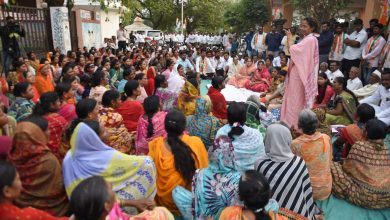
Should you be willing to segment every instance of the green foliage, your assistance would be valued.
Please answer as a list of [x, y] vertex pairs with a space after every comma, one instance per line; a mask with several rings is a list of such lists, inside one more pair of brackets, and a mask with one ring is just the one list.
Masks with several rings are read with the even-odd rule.
[[225, 22], [231, 27], [231, 31], [238, 31], [246, 30], [257, 25], [264, 25], [270, 18], [270, 14], [267, 8], [265, 0], [242, 0], [230, 6], [229, 9], [225, 12], [224, 17]]
[[[129, 11], [124, 14], [124, 24], [131, 24], [135, 17], [139, 17], [143, 19], [145, 24], [157, 29], [165, 31], [175, 31], [176, 19], [181, 20], [181, 5], [180, 0], [122, 0], [121, 4], [126, 7]], [[228, 0], [187, 0], [184, 6], [184, 17], [187, 22], [187, 26], [186, 31], [189, 32], [193, 31], [212, 32], [218, 32], [218, 28], [223, 27], [223, 16]], [[92, 2], [99, 2], [103, 10], [118, 0], [89, 0]]]
[[339, 16], [339, 11], [346, 8], [351, 1], [352, 0], [290, 0], [289, 4], [293, 4], [294, 8], [302, 15], [306, 17], [307, 16], [308, 16], [315, 18], [318, 22], [327, 21], [331, 18], [334, 18]]

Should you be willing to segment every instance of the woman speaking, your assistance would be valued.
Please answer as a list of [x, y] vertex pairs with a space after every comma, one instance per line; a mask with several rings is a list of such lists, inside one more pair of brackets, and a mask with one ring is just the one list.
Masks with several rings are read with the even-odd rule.
[[286, 86], [281, 112], [281, 121], [287, 123], [289, 127], [297, 128], [298, 118], [299, 112], [305, 108], [311, 108], [317, 95], [317, 74], [319, 66], [319, 57], [318, 42], [313, 33], [318, 28], [316, 21], [312, 18], [304, 18], [300, 24], [300, 31], [304, 37], [300, 43], [293, 45], [292, 33], [288, 30], [286, 31], [289, 51], [291, 55], [291, 59], [288, 74], [286, 81]]

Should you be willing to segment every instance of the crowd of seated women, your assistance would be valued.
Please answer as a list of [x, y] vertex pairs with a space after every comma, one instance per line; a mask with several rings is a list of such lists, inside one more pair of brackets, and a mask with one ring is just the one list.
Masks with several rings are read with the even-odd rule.
[[[388, 125], [375, 117], [375, 107], [367, 103], [360, 104], [354, 93], [348, 89], [345, 78], [336, 77], [331, 84], [325, 73], [320, 73], [318, 79], [318, 93], [314, 109], [304, 109], [298, 116], [298, 128], [291, 129], [279, 119], [285, 84], [287, 58], [281, 57], [281, 68], [272, 68], [271, 74], [266, 62], [260, 60], [254, 65], [250, 59], [226, 80], [224, 76], [214, 76], [206, 94], [200, 94], [202, 83], [199, 75], [168, 59], [165, 63], [166, 69], [161, 69], [161, 63], [146, 52], [132, 60], [125, 56], [90, 60], [84, 69], [81, 63], [69, 62], [63, 66], [61, 74], [48, 63], [37, 66], [37, 85], [29, 74], [20, 73], [26, 64], [17, 66], [15, 85], [0, 93], [0, 219], [147, 219], [319, 219], [326, 215], [317, 203], [334, 196], [362, 208], [379, 210], [390, 208], [390, 154], [385, 142]], [[225, 83], [259, 92], [261, 96], [251, 96], [244, 102], [227, 102], [221, 92], [225, 87]], [[346, 125], [334, 137], [329, 126], [334, 124]], [[389, 73], [383, 73], [381, 77], [387, 79]], [[98, 64], [95, 71], [88, 70]]]

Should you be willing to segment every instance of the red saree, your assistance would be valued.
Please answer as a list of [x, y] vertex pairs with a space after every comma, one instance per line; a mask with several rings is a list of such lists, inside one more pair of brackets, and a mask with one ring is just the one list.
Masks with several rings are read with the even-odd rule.
[[140, 116], [144, 114], [144, 110], [142, 105], [139, 101], [128, 100], [124, 102], [123, 101], [119, 108], [116, 109], [116, 113], [117, 112], [122, 115], [124, 122], [125, 126], [128, 130], [130, 132], [135, 132], [137, 128], [138, 123]]
[[261, 70], [258, 69], [257, 68], [252, 77], [249, 81], [247, 81], [245, 85], [246, 89], [251, 90], [257, 92], [266, 92], [268, 89], [270, 85], [271, 78], [269, 73], [267, 69], [266, 68], [262, 68]]
[[66, 195], [62, 175], [61, 166], [56, 157], [52, 154], [47, 146], [46, 147], [48, 141], [44, 132], [36, 125], [30, 122], [20, 122], [16, 128], [13, 148], [9, 154], [8, 159], [16, 168], [19, 174], [23, 186], [23, 190], [20, 196], [13, 202], [20, 207], [26, 207], [30, 206], [47, 212], [56, 216], [63, 216], [67, 214], [69, 209], [68, 199]]
[[0, 206], [0, 213], [1, 219], [6, 220], [30, 219], [45, 220], [59, 220], [59, 219], [63, 220], [70, 219], [67, 217], [60, 217], [62, 218], [55, 217], [43, 211], [33, 208], [29, 207], [25, 208], [20, 208], [10, 203], [1, 203]]
[[156, 74], [155, 75], [155, 71], [154, 67], [149, 67], [149, 68], [146, 75], [147, 75], [148, 80], [148, 84], [145, 86], [144, 87], [146, 92], [148, 96], [151, 96], [153, 94], [155, 87], [154, 79]]
[[49, 125], [48, 124], [49, 134], [49, 140], [47, 144], [47, 146], [51, 151], [57, 158], [59, 161], [62, 165], [62, 161], [65, 155], [62, 155], [59, 150], [61, 143], [62, 136], [64, 133], [68, 125], [68, 121], [62, 116], [57, 113], [53, 113], [45, 116], [45, 117], [48, 121]]
[[212, 102], [212, 112], [214, 116], [220, 119], [227, 119], [227, 103], [224, 96], [222, 95], [220, 91], [212, 87], [211, 86], [208, 92], [208, 95], [210, 98]]

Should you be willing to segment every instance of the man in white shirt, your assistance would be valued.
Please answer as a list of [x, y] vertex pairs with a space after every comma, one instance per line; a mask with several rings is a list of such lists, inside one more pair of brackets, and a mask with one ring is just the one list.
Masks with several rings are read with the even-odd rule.
[[375, 110], [377, 118], [385, 123], [389, 126], [390, 126], [390, 71], [384, 71], [382, 75], [382, 81], [381, 79], [382, 84], [372, 95], [360, 101], [360, 103], [366, 103], [371, 105]]
[[233, 58], [229, 56], [229, 52], [225, 51], [223, 54], [223, 57], [221, 66], [224, 71], [224, 75], [226, 75], [230, 64], [233, 62]]
[[359, 76], [359, 68], [355, 67], [351, 67], [349, 74], [350, 79], [347, 80], [347, 89], [349, 89], [351, 91], [359, 89], [363, 87], [363, 85], [361, 81], [358, 76]]
[[362, 51], [366, 43], [367, 39], [367, 34], [365, 30], [363, 28], [363, 22], [361, 19], [357, 19], [353, 22], [355, 30], [355, 31], [347, 37], [344, 41], [344, 43], [346, 46], [343, 57], [342, 64], [342, 71], [345, 75], [346, 78], [350, 78], [348, 76], [350, 68], [353, 66], [359, 67], [360, 66], [361, 58]]
[[261, 25], [258, 29], [257, 33], [255, 34], [254, 35], [252, 39], [251, 44], [253, 51], [262, 59], [266, 58], [265, 57], [265, 52], [267, 48], [265, 43], [266, 33], [263, 32], [263, 28]]
[[145, 37], [144, 33], [140, 33], [137, 38], [138, 39], [139, 37], [139, 43], [143, 43], [144, 44], [145, 43], [145, 39], [146, 35]]
[[380, 84], [381, 78], [381, 73], [379, 70], [375, 70], [371, 75], [369, 83], [365, 86], [357, 90], [354, 90], [352, 91], [358, 99], [362, 99], [370, 96], [377, 90]]
[[199, 33], [195, 33], [195, 43], [199, 44], [200, 42], [200, 40]]
[[217, 75], [224, 76], [223, 61], [223, 57], [221, 57], [221, 53], [220, 51], [216, 51], [215, 54], [214, 58], [211, 59], [212, 63], [213, 64], [216, 71], [215, 71]]
[[349, 36], [343, 31], [343, 25], [339, 23], [335, 25], [334, 38], [332, 45], [331, 50], [329, 54], [329, 60], [340, 61], [342, 61], [344, 53], [346, 46], [346, 44], [344, 44], [344, 40]]
[[172, 35], [172, 40], [175, 46], [177, 44], [178, 40], [178, 36], [176, 33]]
[[285, 57], [285, 55], [284, 51], [279, 51], [278, 55], [280, 56], [275, 57], [272, 62], [274, 68], [275, 67], [281, 67], [281, 57]]
[[364, 59], [364, 63], [362, 67], [363, 73], [362, 77], [364, 85], [365, 84], [367, 84], [370, 76], [372, 72], [378, 68], [378, 65], [381, 52], [386, 43], [386, 40], [381, 36], [383, 25], [381, 24], [376, 24], [373, 28], [373, 34], [371, 38], [367, 41], [367, 43], [362, 52], [362, 58]]
[[331, 75], [331, 72], [328, 68], [328, 64], [327, 62], [323, 62], [320, 64], [320, 68], [319, 73], [322, 73], [320, 72], [324, 73], [328, 76], [330, 73]]
[[202, 79], [208, 79], [213, 77], [215, 72], [215, 69], [207, 56], [207, 54], [210, 56], [211, 56], [211, 51], [207, 51], [207, 53], [206, 53], [206, 49], [203, 48], [201, 51], [200, 57], [197, 58], [196, 63], [196, 71], [198, 74], [199, 72]]
[[192, 44], [196, 43], [196, 37], [193, 33], [189, 33], [191, 34], [188, 36], [188, 43]]
[[116, 33], [118, 42], [118, 49], [122, 51], [126, 50], [126, 45], [127, 37], [126, 39], [127, 33], [127, 32], [124, 28], [123, 24], [121, 22], [119, 25], [119, 28]]
[[228, 32], [225, 32], [222, 39], [223, 46], [226, 51], [226, 48], [228, 44], [229, 39], [229, 35]]
[[339, 63], [336, 61], [331, 61], [330, 64], [330, 72], [327, 76], [329, 80], [329, 82], [333, 84], [335, 78], [340, 77], [344, 77], [344, 75], [339, 69]]

